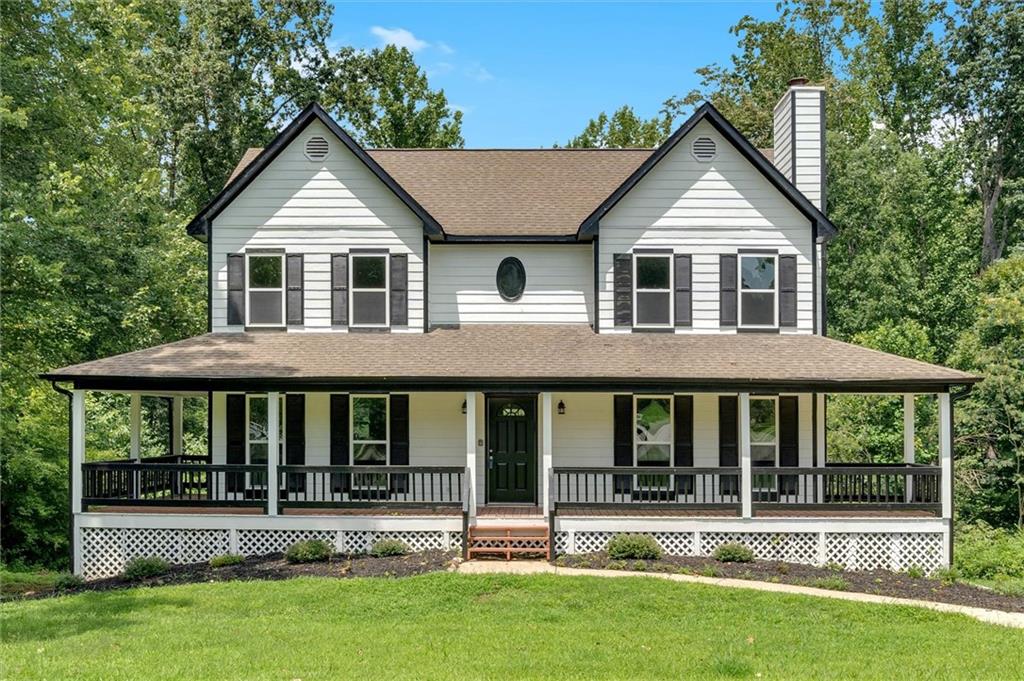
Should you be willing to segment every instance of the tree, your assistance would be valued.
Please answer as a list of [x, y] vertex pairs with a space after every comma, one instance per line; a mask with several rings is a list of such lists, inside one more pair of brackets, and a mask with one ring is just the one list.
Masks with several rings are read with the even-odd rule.
[[958, 14], [947, 21], [947, 44], [950, 66], [946, 86], [950, 122], [955, 126], [955, 143], [962, 149], [967, 162], [967, 177], [978, 193], [982, 207], [982, 242], [980, 264], [983, 269], [1001, 257], [1007, 245], [1019, 232], [1022, 213], [1019, 208], [1020, 200], [1004, 196], [1008, 190], [1019, 192], [1024, 173], [1024, 4], [995, 0], [957, 0]]
[[658, 146], [671, 132], [673, 117], [664, 112], [647, 120], [641, 119], [629, 105], [620, 108], [610, 117], [602, 111], [596, 119], [590, 120], [581, 134], [571, 139], [565, 146], [571, 148], [652, 148]]

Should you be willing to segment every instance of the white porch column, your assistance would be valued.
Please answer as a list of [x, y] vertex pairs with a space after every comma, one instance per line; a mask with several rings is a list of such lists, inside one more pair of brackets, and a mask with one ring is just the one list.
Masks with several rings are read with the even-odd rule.
[[76, 389], [72, 391], [71, 412], [72, 445], [71, 452], [71, 496], [72, 512], [76, 514], [82, 512], [83, 479], [82, 467], [85, 459], [85, 439], [86, 435], [85, 414], [85, 390]]
[[[826, 442], [827, 444], [826, 431], [827, 426], [826, 411], [826, 394], [822, 393], [816, 393], [814, 398], [816, 401], [816, 426], [815, 430], [817, 458], [816, 466], [824, 468], [827, 462]], [[824, 475], [818, 475], [815, 479], [815, 498], [818, 503], [824, 502]]]
[[740, 450], [741, 484], [742, 517], [747, 518], [752, 517], [752, 477], [750, 431], [750, 398], [749, 393], [739, 393], [739, 440]]
[[172, 398], [171, 407], [172, 411], [171, 420], [171, 454], [175, 456], [183, 455], [183, 397], [177, 396]]
[[278, 508], [279, 483], [278, 478], [279, 441], [279, 393], [270, 391], [267, 395], [267, 431], [268, 448], [267, 457], [267, 515], [278, 515]]
[[942, 517], [948, 519], [952, 518], [952, 407], [950, 393], [938, 393], [939, 416], [938, 422], [939, 442], [939, 458], [941, 470], [941, 495]]
[[466, 415], [466, 464], [469, 481], [468, 490], [468, 505], [470, 520], [475, 519], [477, 514], [476, 499], [477, 466], [476, 447], [476, 394], [468, 391], [465, 395]]
[[915, 394], [903, 394], [903, 428], [904, 442], [903, 444], [904, 462], [911, 464], [915, 462]]
[[541, 410], [543, 415], [541, 444], [542, 454], [542, 483], [541, 487], [543, 512], [545, 519], [551, 510], [550, 495], [550, 472], [553, 465], [553, 427], [554, 413], [552, 407], [552, 393], [544, 391], [541, 395]]
[[134, 461], [139, 461], [141, 454], [141, 395], [133, 392], [130, 396], [130, 459]]

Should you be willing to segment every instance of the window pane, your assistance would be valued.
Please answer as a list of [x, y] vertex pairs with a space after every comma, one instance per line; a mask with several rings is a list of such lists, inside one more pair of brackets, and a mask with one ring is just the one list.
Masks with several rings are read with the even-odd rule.
[[670, 323], [670, 307], [671, 297], [670, 293], [639, 292], [636, 294], [637, 306], [636, 324], [641, 325], [653, 325], [657, 324], [666, 325]]
[[775, 271], [774, 258], [766, 257], [741, 257], [741, 273], [742, 289], [772, 289], [775, 285]]
[[353, 398], [352, 404], [353, 420], [353, 441], [374, 440], [387, 440], [387, 411], [385, 398]]
[[267, 463], [268, 444], [264, 443], [258, 443], [249, 445], [250, 464], [263, 464]]
[[637, 445], [637, 466], [670, 466], [670, 449], [669, 445]]
[[742, 325], [775, 325], [775, 312], [774, 308], [775, 294], [770, 292], [760, 293], [755, 293], [744, 291], [742, 295]]
[[352, 257], [352, 264], [353, 268], [352, 281], [353, 288], [374, 288], [383, 289], [386, 285], [386, 264], [387, 258], [383, 256], [375, 257]]
[[353, 445], [355, 450], [354, 459], [355, 464], [360, 465], [386, 465], [386, 446], [382, 444], [357, 444]]
[[670, 278], [669, 269], [671, 260], [667, 257], [637, 257], [637, 280], [636, 289], [668, 289], [670, 285]]
[[638, 398], [636, 402], [637, 406], [636, 423], [636, 442], [659, 442], [666, 443], [671, 442], [671, 425], [670, 400], [666, 398]]
[[755, 445], [751, 444], [751, 457], [752, 465], [759, 466], [774, 466], [776, 458], [776, 449], [774, 445]]
[[774, 444], [776, 440], [775, 411], [775, 400], [753, 399], [750, 402], [750, 437], [752, 445], [768, 443]]
[[254, 324], [282, 324], [282, 294], [278, 291], [249, 291], [249, 323]]
[[268, 418], [267, 398], [263, 397], [253, 397], [249, 399], [249, 441], [255, 440], [264, 441], [268, 440], [268, 432], [267, 428]]
[[386, 324], [386, 292], [367, 292], [360, 291], [352, 293], [352, 324], [365, 324], [382, 325]]
[[249, 256], [249, 288], [282, 288], [282, 258], [278, 256]]

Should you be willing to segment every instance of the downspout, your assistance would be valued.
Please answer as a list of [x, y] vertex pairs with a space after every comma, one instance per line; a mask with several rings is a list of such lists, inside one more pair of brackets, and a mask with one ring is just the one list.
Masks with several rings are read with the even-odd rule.
[[72, 401], [73, 397], [72, 393], [68, 390], [59, 386], [56, 381], [51, 381], [52, 388], [57, 392], [67, 397], [68, 401], [68, 500], [67, 504], [68, 512], [68, 529], [69, 557], [70, 565], [74, 566], [75, 544], [74, 515], [74, 510], [72, 506], [72, 486], [73, 482], [72, 459]]
[[[968, 397], [971, 393], [974, 385], [968, 384], [961, 391], [954, 393], [950, 390], [950, 480], [948, 484], [948, 489], [951, 501], [953, 499], [955, 472], [955, 441], [954, 437], [955, 429], [955, 403]], [[950, 543], [949, 555], [948, 557], [949, 567], [953, 569], [954, 549], [954, 524], [952, 516], [949, 521]], [[955, 516], [955, 507], [953, 510]]]

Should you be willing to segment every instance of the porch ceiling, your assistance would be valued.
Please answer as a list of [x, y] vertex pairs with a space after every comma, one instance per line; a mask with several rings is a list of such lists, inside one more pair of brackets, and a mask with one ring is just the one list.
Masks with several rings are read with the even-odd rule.
[[425, 334], [397, 333], [211, 333], [156, 347], [58, 369], [42, 377], [49, 380], [74, 381], [77, 387], [100, 389], [226, 390], [230, 389], [385, 390], [635, 390], [716, 391], [926, 392], [947, 391], [950, 385], [974, 383], [978, 379], [970, 374], [860, 347], [824, 337], [800, 334], [597, 334], [587, 325], [474, 325], [453, 329], [437, 329]]

